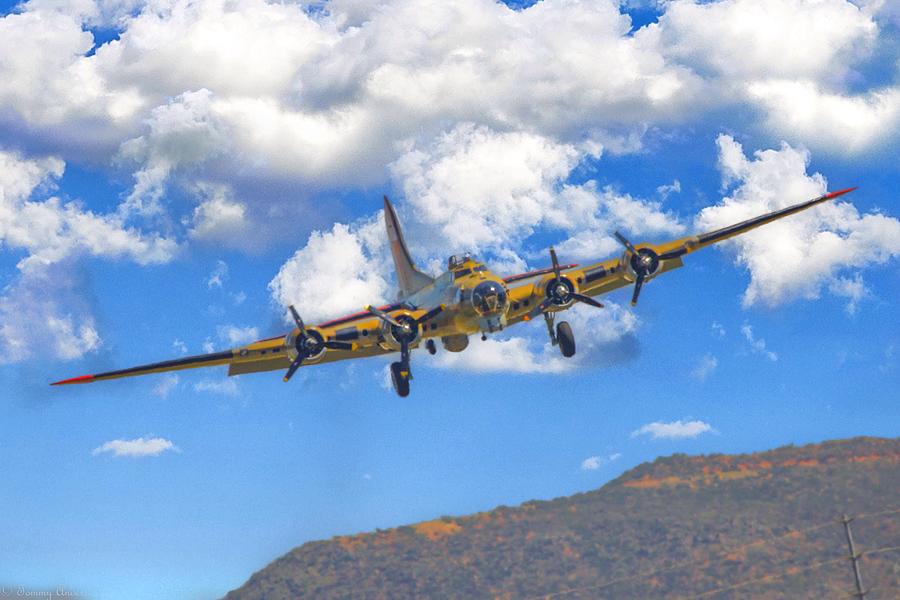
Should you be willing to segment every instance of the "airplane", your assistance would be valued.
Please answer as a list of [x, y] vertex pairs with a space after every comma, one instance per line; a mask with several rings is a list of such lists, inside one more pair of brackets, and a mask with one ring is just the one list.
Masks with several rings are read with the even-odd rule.
[[422, 344], [431, 355], [437, 353], [436, 338], [448, 352], [463, 352], [468, 345], [470, 335], [481, 333], [482, 338], [511, 326], [543, 317], [552, 345], [558, 346], [564, 358], [573, 356], [577, 350], [572, 330], [567, 321], [555, 322], [556, 314], [580, 303], [603, 309], [596, 297], [633, 283], [631, 306], [636, 306], [644, 284], [657, 276], [683, 266], [682, 256], [826, 202], [857, 189], [853, 187], [833, 192], [720, 229], [659, 244], [633, 244], [617, 230], [614, 235], [624, 248], [622, 256], [586, 265], [560, 264], [554, 248], [549, 249], [551, 266], [512, 276], [498, 276], [468, 253], [450, 256], [446, 272], [435, 278], [416, 268], [403, 236], [397, 215], [388, 198], [384, 196], [384, 218], [400, 293], [397, 302], [379, 307], [368, 305], [361, 311], [309, 327], [292, 304], [288, 308], [296, 326], [286, 335], [264, 339], [243, 347], [58, 381], [50, 385], [80, 384], [147, 374], [228, 364], [228, 376], [284, 369], [285, 383], [303, 366], [399, 352], [399, 360], [390, 364], [391, 381], [398, 396], [408, 396], [412, 377], [410, 362], [411, 352]]

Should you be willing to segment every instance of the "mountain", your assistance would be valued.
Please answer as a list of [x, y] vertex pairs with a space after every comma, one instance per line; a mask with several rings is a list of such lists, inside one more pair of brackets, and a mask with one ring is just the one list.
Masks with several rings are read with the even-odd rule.
[[866, 598], [900, 598], [900, 525], [900, 439], [856, 438], [744, 455], [671, 456], [640, 465], [597, 490], [548, 501], [533, 501], [463, 517], [448, 517], [387, 530], [302, 544], [252, 576], [244, 586], [227, 594], [226, 600], [317, 598], [401, 599], [406, 598], [698, 598], [844, 598], [856, 589], [841, 514], [849, 514], [857, 551], [870, 551], [859, 560], [864, 586], [874, 589]]

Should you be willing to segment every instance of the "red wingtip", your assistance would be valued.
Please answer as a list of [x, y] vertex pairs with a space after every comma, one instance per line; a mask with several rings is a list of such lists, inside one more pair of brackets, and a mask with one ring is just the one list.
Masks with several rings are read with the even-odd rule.
[[837, 197], [849, 193], [859, 188], [857, 186], [852, 187], [829, 193], [824, 196], [825, 199], [829, 199]]
[[89, 383], [94, 379], [94, 375], [86, 375], [77, 377], [63, 380], [56, 382], [50, 384], [53, 386], [59, 385], [78, 384]]

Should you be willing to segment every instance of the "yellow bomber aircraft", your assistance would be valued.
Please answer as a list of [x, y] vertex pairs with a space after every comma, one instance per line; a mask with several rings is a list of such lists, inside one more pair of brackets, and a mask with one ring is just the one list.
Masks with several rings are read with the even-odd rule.
[[51, 385], [79, 384], [138, 375], [228, 364], [228, 376], [285, 369], [284, 382], [289, 381], [299, 367], [360, 357], [367, 357], [399, 352], [399, 360], [391, 364], [392, 383], [399, 396], [408, 396], [411, 378], [410, 353], [422, 343], [431, 355], [436, 352], [436, 338], [448, 352], [465, 351], [470, 335], [494, 333], [512, 325], [543, 316], [552, 344], [558, 346], [565, 357], [574, 356], [576, 347], [572, 331], [566, 320], [555, 324], [555, 314], [580, 302], [600, 309], [604, 305], [593, 298], [633, 283], [632, 306], [636, 306], [643, 284], [658, 275], [682, 266], [684, 255], [817, 205], [857, 189], [847, 188], [721, 229], [660, 244], [633, 244], [617, 231], [614, 235], [625, 248], [622, 256], [587, 265], [559, 264], [555, 250], [550, 248], [551, 267], [505, 277], [498, 276], [468, 254], [450, 256], [447, 271], [435, 279], [417, 269], [410, 255], [395, 212], [388, 198], [384, 197], [384, 217], [400, 290], [399, 301], [384, 307], [365, 306], [364, 311], [308, 327], [293, 306], [288, 307], [296, 326], [288, 335], [261, 340], [239, 348], [63, 380]]

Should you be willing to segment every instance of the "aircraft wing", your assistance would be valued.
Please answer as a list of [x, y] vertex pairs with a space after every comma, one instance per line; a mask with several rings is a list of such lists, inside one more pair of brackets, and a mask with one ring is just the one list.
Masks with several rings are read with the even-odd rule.
[[[223, 351], [179, 358], [123, 369], [76, 377], [55, 382], [50, 385], [82, 384], [134, 376], [216, 366], [228, 366], [228, 376], [277, 370], [287, 371], [292, 362], [287, 343], [288, 334], [257, 341], [247, 345]], [[304, 364], [316, 364], [352, 358], [380, 355], [391, 352], [376, 344], [380, 320], [369, 312], [359, 312], [304, 329], [317, 332], [327, 343], [339, 347], [329, 348], [313, 361], [304, 362]], [[395, 314], [399, 311], [410, 312], [401, 303], [379, 307], [384, 311]], [[293, 335], [300, 330], [294, 328]], [[418, 314], [424, 311], [414, 311]]]
[[[855, 187], [824, 194], [819, 197], [706, 233], [681, 238], [659, 244], [640, 244], [634, 246], [618, 233], [616, 235], [627, 249], [625, 259], [618, 257], [587, 265], [557, 265], [555, 261], [555, 254], [551, 253], [560, 275], [577, 283], [577, 292], [587, 296], [601, 295], [633, 283], [635, 287], [631, 305], [636, 304], [643, 282], [652, 277], [683, 266], [682, 257], [689, 253], [736, 236], [777, 220], [800, 212], [853, 191]], [[557, 279], [551, 267], [506, 279], [511, 285], [509, 296], [512, 305], [508, 317], [509, 324], [533, 318], [540, 313], [544, 306], [551, 310], [556, 310], [548, 296], [551, 283]]]

